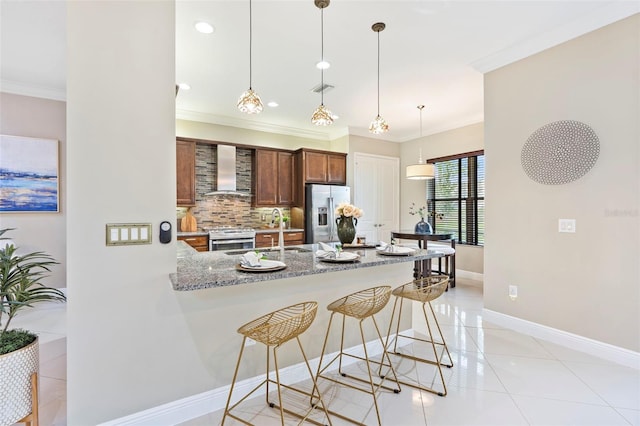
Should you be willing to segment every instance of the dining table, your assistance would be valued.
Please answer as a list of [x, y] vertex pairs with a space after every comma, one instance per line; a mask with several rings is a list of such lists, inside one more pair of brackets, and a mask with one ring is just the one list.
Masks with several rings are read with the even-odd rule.
[[[454, 252], [450, 257], [450, 265], [447, 265], [446, 271], [450, 279], [450, 287], [455, 287], [455, 239], [452, 233], [419, 233], [412, 230], [401, 230], [397, 231], [391, 231], [391, 237], [392, 241], [400, 239], [416, 240], [420, 248], [428, 250], [428, 241], [448, 241]], [[414, 280], [432, 275], [431, 259], [427, 260], [421, 260], [415, 261], [414, 268]], [[438, 273], [442, 273], [442, 258], [438, 258]], [[447, 257], [444, 262], [448, 262]]]

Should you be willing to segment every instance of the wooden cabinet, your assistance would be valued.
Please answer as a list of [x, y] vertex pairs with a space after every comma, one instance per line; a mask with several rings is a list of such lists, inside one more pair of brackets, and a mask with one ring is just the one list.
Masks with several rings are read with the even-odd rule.
[[277, 246], [279, 241], [278, 232], [262, 232], [256, 234], [255, 239], [255, 248], [268, 248], [273, 246]]
[[285, 246], [294, 245], [299, 245], [304, 244], [304, 232], [302, 231], [292, 231], [290, 232], [285, 232], [284, 234]]
[[327, 183], [327, 156], [325, 153], [311, 152], [303, 152], [304, 164], [304, 177], [305, 183]]
[[332, 184], [337, 184], [346, 185], [346, 154], [327, 154], [327, 183]]
[[176, 149], [176, 160], [177, 166], [176, 170], [177, 184], [177, 206], [194, 206], [196, 201], [195, 166], [195, 162], [196, 146], [195, 142], [177, 140]]
[[346, 154], [302, 149], [296, 152], [302, 171], [303, 183], [337, 184], [342, 185], [346, 184]]
[[255, 195], [254, 202], [254, 206], [287, 206], [291, 205], [293, 196], [293, 155], [291, 152], [272, 150], [266, 150], [258, 149], [255, 151], [254, 164], [254, 191]]
[[301, 159], [303, 171], [304, 183], [346, 184], [346, 154], [326, 152], [324, 151], [312, 151], [303, 149], [301, 152]]
[[199, 252], [204, 251], [209, 251], [209, 239], [207, 234], [202, 236], [178, 236], [178, 240], [184, 241]]
[[[279, 245], [279, 235], [278, 231], [271, 231], [267, 232], [261, 232], [256, 234], [255, 240], [255, 244], [256, 248], [268, 248]], [[298, 245], [304, 244], [304, 231], [290, 231], [283, 233], [285, 246]]]
[[278, 151], [278, 205], [291, 205], [293, 198], [294, 165], [294, 158], [292, 152], [282, 152]]

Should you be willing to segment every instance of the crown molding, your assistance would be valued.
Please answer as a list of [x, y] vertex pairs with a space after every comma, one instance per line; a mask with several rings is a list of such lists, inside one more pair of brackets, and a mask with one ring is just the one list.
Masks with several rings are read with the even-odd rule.
[[470, 63], [471, 67], [482, 73], [486, 73], [522, 59], [610, 24], [640, 12], [640, 2], [623, 0], [610, 2], [592, 12], [579, 17], [571, 22], [553, 30], [545, 32], [480, 59]]
[[0, 79], [0, 91], [7, 93], [25, 96], [55, 100], [60, 101], [66, 101], [66, 90], [62, 89], [38, 86], [31, 84], [27, 84], [16, 81], [4, 79]]
[[[479, 113], [466, 116], [458, 120], [451, 120], [443, 122], [436, 126], [428, 127], [422, 135], [423, 138], [428, 136], [476, 124], [482, 123], [484, 120], [484, 113]], [[349, 127], [349, 134], [374, 139], [383, 140], [387, 142], [398, 143], [402, 143], [419, 139], [421, 138], [419, 133], [406, 134], [396, 137], [383, 136], [370, 134], [367, 129], [360, 127]]]
[[333, 128], [329, 131], [316, 131], [253, 121], [230, 117], [192, 111], [176, 108], [176, 119], [208, 123], [213, 124], [251, 130], [292, 136], [325, 141], [329, 141], [334, 140], [348, 134], [348, 130], [341, 127], [337, 127]]

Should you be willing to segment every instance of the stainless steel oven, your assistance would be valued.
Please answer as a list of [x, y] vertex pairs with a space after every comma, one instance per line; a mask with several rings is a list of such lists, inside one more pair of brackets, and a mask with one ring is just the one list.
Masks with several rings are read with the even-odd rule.
[[216, 228], [209, 231], [209, 250], [212, 251], [242, 249], [251, 249], [255, 248], [255, 230], [248, 228], [235, 228], [226, 227], [222, 228]]

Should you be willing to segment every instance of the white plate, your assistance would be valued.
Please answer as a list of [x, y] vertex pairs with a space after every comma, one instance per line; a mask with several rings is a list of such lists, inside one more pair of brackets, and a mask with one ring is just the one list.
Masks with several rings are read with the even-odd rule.
[[253, 266], [238, 264], [236, 267], [237, 269], [242, 271], [259, 272], [270, 272], [285, 269], [287, 265], [283, 263], [283, 262], [265, 259], [262, 259], [259, 266]]
[[411, 249], [407, 248], [402, 248], [401, 247], [402, 251], [386, 251], [385, 249], [377, 248], [376, 250], [378, 254], [388, 256], [409, 256], [415, 254], [416, 250]]
[[360, 257], [358, 254], [346, 252], [342, 252], [338, 258], [330, 257], [318, 257], [319, 260], [323, 262], [334, 263], [344, 263], [357, 261]]

